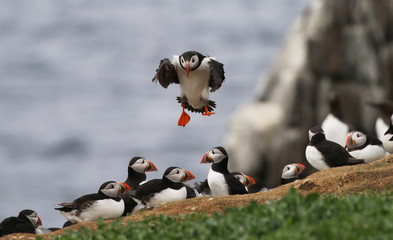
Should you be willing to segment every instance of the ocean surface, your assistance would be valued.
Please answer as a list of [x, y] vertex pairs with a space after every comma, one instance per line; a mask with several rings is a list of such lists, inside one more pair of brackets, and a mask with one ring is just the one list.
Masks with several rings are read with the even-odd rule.
[[[295, 19], [306, 7], [310, 0], [190, 1], [115, 1], [99, 0], [95, 1], [75, 0], [64, 1], [42, 0], [6, 0], [0, 2], [0, 220], [28, 208], [37, 211], [43, 222], [43, 227], [60, 227], [66, 220], [58, 211], [53, 210], [57, 203], [74, 200], [84, 194], [96, 192], [101, 184], [108, 180], [125, 181], [128, 163], [133, 156], [143, 156], [153, 161], [159, 172], [148, 173], [148, 179], [159, 178], [168, 166], [180, 166], [193, 173], [198, 181], [205, 180], [210, 166], [200, 163], [203, 154], [211, 148], [222, 144], [230, 117], [237, 107], [253, 100], [256, 82], [273, 61]], [[179, 55], [188, 50], [195, 50], [213, 57], [224, 64], [226, 79], [220, 90], [211, 94], [211, 99], [217, 102], [216, 114], [207, 118], [191, 112], [191, 122], [184, 128], [176, 126], [182, 109], [175, 99], [179, 92], [179, 85], [172, 85], [165, 89], [151, 81], [161, 59]]]

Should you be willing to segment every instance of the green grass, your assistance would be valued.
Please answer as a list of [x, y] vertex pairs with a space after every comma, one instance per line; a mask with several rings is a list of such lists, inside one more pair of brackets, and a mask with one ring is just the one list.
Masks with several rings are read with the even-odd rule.
[[292, 188], [286, 197], [278, 201], [272, 201], [262, 205], [252, 203], [248, 206], [243, 208], [228, 208], [224, 214], [216, 214], [212, 216], [205, 214], [194, 214], [177, 217], [170, 217], [165, 215], [150, 217], [140, 222], [129, 222], [125, 227], [118, 219], [111, 224], [106, 224], [102, 221], [98, 221], [98, 229], [94, 231], [84, 228], [76, 232], [69, 232], [61, 236], [53, 237], [53, 239], [63, 240], [74, 239], [89, 239], [93, 240], [106, 239], [157, 239], [161, 240], [170, 239], [264, 239], [319, 239], [357, 239], [393, 239], [393, 193], [384, 191], [370, 192], [355, 195], [340, 197], [333, 195], [323, 196], [313, 194], [303, 197]]

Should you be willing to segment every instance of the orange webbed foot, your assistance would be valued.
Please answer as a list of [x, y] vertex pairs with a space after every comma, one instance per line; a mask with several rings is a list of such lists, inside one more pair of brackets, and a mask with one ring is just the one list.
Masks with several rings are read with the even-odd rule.
[[209, 116], [215, 114], [214, 112], [209, 112], [208, 108], [209, 107], [205, 106], [205, 112], [201, 114], [205, 116]]
[[184, 127], [185, 127], [188, 122], [190, 121], [190, 117], [184, 110], [184, 104], [182, 104], [183, 110], [181, 115], [178, 121], [178, 125]]

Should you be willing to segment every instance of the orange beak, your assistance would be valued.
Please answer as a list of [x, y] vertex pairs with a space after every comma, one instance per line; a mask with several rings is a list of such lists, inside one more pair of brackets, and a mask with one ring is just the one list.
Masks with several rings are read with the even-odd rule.
[[204, 153], [203, 159], [202, 157], [201, 163], [209, 163], [213, 162], [211, 158], [208, 156], [208, 151], [205, 155]]
[[146, 166], [145, 170], [146, 172], [153, 171], [157, 171], [157, 169], [155, 165], [149, 160], [146, 159], [149, 164], [150, 165]]
[[355, 142], [356, 141], [352, 140], [352, 134], [349, 134], [347, 139], [346, 142], [346, 146], [348, 147], [352, 147]]
[[123, 194], [131, 190], [131, 189], [132, 188], [125, 183], [120, 183], [122, 182], [118, 183], [122, 186], [119, 190], [119, 192], [121, 192]]
[[182, 181], [185, 182], [190, 180], [195, 179], [195, 176], [190, 172], [186, 170], [184, 170], [186, 174], [185, 175], [184, 177], [183, 175]]
[[245, 185], [248, 186], [252, 186], [250, 185], [256, 184], [256, 181], [251, 177], [247, 175], [245, 175], [245, 176], [247, 180]]
[[42, 222], [39, 216], [37, 216], [38, 220], [37, 224], [35, 225], [38, 226], [42, 226]]
[[190, 66], [189, 68], [189, 63], [190, 62], [186, 61], [186, 67], [187, 77], [189, 76]]
[[298, 163], [294, 164], [300, 168], [300, 170], [298, 172], [299, 174], [305, 170], [305, 166], [302, 164]]

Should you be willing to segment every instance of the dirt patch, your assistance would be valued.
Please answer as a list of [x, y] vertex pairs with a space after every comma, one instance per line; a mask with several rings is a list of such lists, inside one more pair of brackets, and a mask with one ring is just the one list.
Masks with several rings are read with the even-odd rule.
[[[215, 212], [222, 212], [229, 207], [240, 207], [247, 206], [251, 201], [255, 201], [260, 204], [270, 200], [278, 200], [285, 196], [290, 188], [295, 187], [300, 193], [307, 194], [313, 192], [317, 192], [320, 194], [328, 194], [333, 193], [341, 195], [352, 194], [362, 192], [367, 190], [386, 189], [390, 191], [393, 190], [393, 154], [385, 158], [369, 164], [339, 167], [321, 171], [314, 173], [302, 180], [275, 188], [265, 192], [243, 195], [238, 195], [219, 197], [202, 197], [175, 202], [162, 205], [158, 208], [149, 210], [144, 209], [128, 217], [124, 217], [122, 221], [125, 223], [129, 221], [139, 221], [148, 216], [161, 214], [174, 215], [188, 214], [198, 212], [203, 212], [211, 214]], [[49, 239], [51, 235], [61, 235], [67, 230], [71, 229], [76, 230], [84, 226], [90, 228], [96, 228], [95, 222], [84, 222], [49, 234], [41, 235], [41, 236]], [[35, 235], [29, 234], [11, 234], [0, 239], [34, 239]]]

